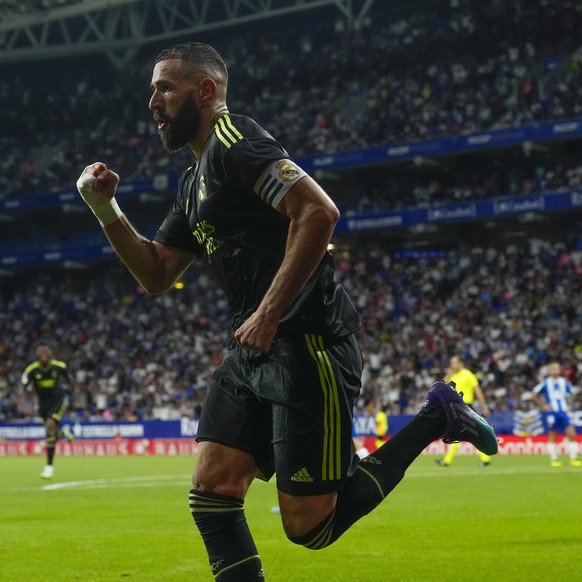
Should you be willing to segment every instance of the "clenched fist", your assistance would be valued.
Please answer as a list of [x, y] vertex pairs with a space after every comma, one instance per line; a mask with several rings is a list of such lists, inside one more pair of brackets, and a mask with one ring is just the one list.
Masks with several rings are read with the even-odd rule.
[[114, 197], [120, 180], [119, 175], [111, 170], [108, 169], [106, 165], [101, 162], [96, 162], [86, 167], [77, 181], [76, 185], [79, 192], [86, 203], [91, 209], [99, 221], [102, 226], [106, 226], [119, 218], [122, 213]]

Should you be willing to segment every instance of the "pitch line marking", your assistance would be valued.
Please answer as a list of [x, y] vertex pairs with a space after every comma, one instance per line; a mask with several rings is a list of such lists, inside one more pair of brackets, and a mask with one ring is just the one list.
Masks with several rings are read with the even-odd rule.
[[101, 479], [85, 480], [81, 480], [58, 483], [53, 483], [42, 486], [41, 489], [47, 491], [78, 488], [114, 488], [118, 486], [157, 486], [159, 482], [173, 480], [189, 479], [189, 476], [179, 475], [154, 475], [152, 476], [141, 476]]
[[[150, 487], [158, 487], [164, 485], [171, 485], [170, 481], [174, 481], [173, 486], [184, 486], [183, 480], [187, 482], [190, 478], [189, 474], [176, 475], [131, 476], [127, 477], [80, 480], [46, 484], [40, 487], [36, 486], [13, 488], [9, 490], [22, 492], [31, 491], [52, 491], [82, 489], [107, 489], [137, 487], [145, 488]], [[517, 474], [528, 475], [534, 475], [545, 474], [558, 475], [578, 473], [582, 475], [582, 471], [572, 470], [567, 466], [561, 470], [552, 469], [541, 465], [538, 467], [516, 468], [496, 468], [492, 467], [468, 469], [454, 468], [426, 471], [410, 471], [407, 475], [407, 479], [414, 478], [454, 477], [493, 476], [509, 476]], [[267, 484], [261, 480], [257, 480], [258, 483]]]

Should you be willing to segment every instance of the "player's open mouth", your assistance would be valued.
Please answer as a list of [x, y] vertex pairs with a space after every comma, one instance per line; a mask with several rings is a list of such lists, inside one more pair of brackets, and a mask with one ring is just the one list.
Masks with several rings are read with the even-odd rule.
[[159, 116], [158, 115], [154, 115], [154, 122], [156, 122], [158, 131], [160, 131], [164, 130], [167, 126], [167, 120], [165, 120]]

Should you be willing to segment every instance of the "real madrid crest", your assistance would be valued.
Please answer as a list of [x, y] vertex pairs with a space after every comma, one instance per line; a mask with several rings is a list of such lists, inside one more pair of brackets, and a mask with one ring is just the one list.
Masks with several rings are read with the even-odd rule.
[[282, 181], [289, 182], [294, 180], [300, 175], [300, 171], [298, 167], [294, 163], [289, 160], [280, 160], [276, 165], [279, 171], [279, 177]]
[[204, 177], [202, 174], [200, 177], [199, 184], [199, 188], [198, 193], [199, 201], [202, 201], [206, 196], [207, 190]]

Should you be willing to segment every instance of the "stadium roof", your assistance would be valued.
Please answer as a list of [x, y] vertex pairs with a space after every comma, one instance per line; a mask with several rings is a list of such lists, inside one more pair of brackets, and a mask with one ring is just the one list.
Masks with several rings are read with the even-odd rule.
[[170, 39], [187, 34], [221, 29], [229, 26], [278, 17], [329, 6], [337, 9], [340, 16], [357, 27], [376, 0], [185, 0], [178, 2], [174, 0], [0, 0], [0, 63], [17, 62], [105, 53], [119, 68], [130, 61], [141, 47], [148, 43]]

